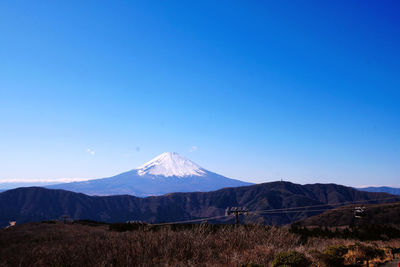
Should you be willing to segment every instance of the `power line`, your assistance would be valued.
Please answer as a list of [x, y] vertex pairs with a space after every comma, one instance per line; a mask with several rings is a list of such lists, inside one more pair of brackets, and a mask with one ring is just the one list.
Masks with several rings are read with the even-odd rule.
[[[227, 214], [229, 215], [224, 215], [212, 217], [206, 217], [198, 219], [188, 220], [181, 221], [169, 222], [164, 223], [150, 224], [153, 226], [159, 226], [176, 224], [187, 223], [195, 222], [199, 222], [217, 219], [227, 217], [234, 215], [235, 214]], [[266, 211], [261, 214], [272, 214], [291, 213], [297, 213], [305, 211], [310, 212], [318, 211], [322, 211], [333, 210], [328, 208], [327, 209], [307, 210], [301, 210], [281, 211], [274, 211], [268, 212]], [[249, 211], [246, 213], [255, 213], [259, 211], [257, 211]], [[345, 208], [343, 210], [347, 209], [351, 210], [355, 208]]]
[[[366, 200], [354, 201], [341, 202], [326, 204], [311, 205], [305, 206], [295, 207], [289, 208], [271, 209], [261, 210], [249, 211], [249, 213], [261, 212], [268, 211], [279, 211], [292, 210], [309, 208], [316, 207], [320, 207], [339, 206], [347, 204], [354, 204], [366, 202], [381, 200], [396, 199], [398, 199], [400, 202], [400, 197], [392, 197], [388, 198], [382, 198]], [[386, 203], [389, 204], [391, 203]]]
[[[325, 209], [308, 210], [297, 210], [281, 211], [264, 212], [261, 214], [273, 214], [290, 213], [297, 213], [304, 212], [308, 212], [325, 211], [332, 210], [334, 209], [327, 208]], [[354, 210], [354, 208], [343, 208], [340, 210]], [[253, 212], [247, 212], [250, 213], [256, 213], [255, 211]]]
[[173, 222], [169, 222], [163, 223], [151, 224], [154, 226], [168, 225], [173, 224], [187, 223], [194, 222], [200, 222], [208, 220], [212, 220], [221, 218], [226, 217], [231, 215], [220, 215], [222, 216], [208, 217], [202, 218], [190, 220], [179, 221]]
[[[400, 200], [400, 197], [390, 197], [388, 198], [381, 198], [365, 200], [353, 201], [339, 202], [327, 204], [310, 205], [306, 206], [294, 207], [290, 208], [270, 209], [263, 210], [247, 211], [247, 213], [254, 214], [259, 214], [257, 213], [266, 214], [292, 213], [304, 212], [304, 211], [308, 212], [332, 210], [331, 206], [339, 206], [349, 204], [355, 204], [381, 200], [397, 199]], [[207, 217], [196, 219], [171, 222], [152, 224], [154, 226], [168, 225], [186, 223], [196, 222], [200, 222], [209, 220], [213, 220], [231, 216], [233, 214], [229, 214], [225, 215], [211, 217]], [[326, 209], [310, 210], [305, 210], [308, 208], [313, 208], [316, 207], [327, 207]], [[383, 203], [386, 205], [394, 204], [394, 202], [390, 203]], [[353, 208], [342, 208], [345, 209], [355, 209]]]

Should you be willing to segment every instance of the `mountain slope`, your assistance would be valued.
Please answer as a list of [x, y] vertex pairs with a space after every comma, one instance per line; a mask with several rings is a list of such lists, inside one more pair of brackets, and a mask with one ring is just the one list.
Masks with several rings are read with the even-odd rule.
[[354, 214], [355, 207], [360, 205], [349, 205], [337, 208], [327, 211], [323, 213], [300, 221], [295, 223], [296, 225], [301, 226], [328, 226], [332, 227], [337, 226], [362, 225], [366, 224], [387, 225], [400, 225], [400, 202], [394, 203], [377, 204], [369, 205], [362, 205], [365, 209], [365, 213], [364, 217], [357, 218]]
[[[247, 207], [250, 211], [299, 207], [328, 204], [336, 204], [339, 199], [343, 202], [348, 201], [373, 200], [372, 203], [388, 202], [390, 195], [383, 193], [372, 193], [359, 191], [352, 188], [332, 184], [300, 185], [287, 182], [274, 182], [263, 184], [233, 188], [227, 188], [211, 192], [173, 193], [161, 196], [141, 198], [127, 195], [113, 196], [92, 196], [60, 190], [53, 190], [35, 187], [15, 189], [0, 193], [0, 226], [7, 225], [9, 221], [15, 220], [19, 223], [52, 219], [56, 219], [63, 215], [67, 215], [74, 219], [87, 219], [110, 222], [133, 220], [140, 220], [148, 222], [156, 222], [177, 221], [224, 215], [226, 207], [236, 206]], [[263, 221], [264, 223], [280, 225], [289, 223], [321, 213], [321, 211], [314, 211], [310, 208], [294, 213], [283, 212], [270, 214], [247, 215], [245, 219], [252, 221]], [[232, 221], [231, 217], [222, 219], [223, 222]]]
[[166, 152], [138, 168], [112, 177], [81, 182], [66, 183], [48, 186], [47, 188], [56, 189], [61, 189], [93, 195], [115, 195], [128, 194], [142, 197], [158, 195], [174, 192], [203, 192], [217, 190], [222, 188], [252, 185], [250, 183], [225, 177], [202, 168], [193, 162], [183, 157], [176, 153]]

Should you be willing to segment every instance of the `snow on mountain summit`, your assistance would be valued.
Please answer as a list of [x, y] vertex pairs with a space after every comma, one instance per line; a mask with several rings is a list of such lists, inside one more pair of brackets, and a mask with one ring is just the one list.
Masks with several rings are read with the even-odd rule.
[[152, 175], [156, 175], [168, 177], [173, 176], [181, 177], [188, 176], [203, 176], [206, 174], [204, 169], [203, 169], [198, 165], [191, 161], [181, 156], [175, 152], [165, 152], [148, 162], [141, 166], [137, 169], [137, 173], [142, 176], [148, 174]]
[[207, 170], [176, 153], [167, 152], [160, 155], [138, 168], [115, 175], [115, 176], [81, 182], [64, 183], [50, 186], [46, 188], [61, 189], [92, 195], [114, 195], [129, 194], [141, 197], [160, 195], [175, 192], [207, 192], [229, 187], [246, 186], [252, 184], [250, 183], [225, 177], [216, 173]]

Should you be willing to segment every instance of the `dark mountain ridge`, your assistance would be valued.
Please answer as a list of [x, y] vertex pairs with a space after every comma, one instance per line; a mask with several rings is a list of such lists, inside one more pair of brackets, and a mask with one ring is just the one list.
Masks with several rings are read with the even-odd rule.
[[396, 203], [373, 204], [365, 205], [361, 205], [365, 210], [365, 211], [362, 217], [355, 217], [355, 210], [359, 205], [347, 205], [333, 209], [297, 222], [295, 222], [295, 225], [302, 226], [323, 226], [332, 227], [358, 225], [373, 224], [382, 226], [385, 225], [400, 225], [400, 202], [394, 202]]
[[[172, 193], [161, 196], [141, 198], [129, 195], [107, 196], [93, 196], [61, 190], [48, 189], [37, 187], [21, 188], [10, 190], [0, 193], [0, 226], [6, 226], [10, 220], [19, 223], [56, 219], [63, 215], [67, 215], [73, 219], [86, 219], [109, 222], [118, 222], [130, 220], [139, 220], [152, 223], [157, 222], [179, 221], [224, 215], [226, 207], [238, 206], [246, 207], [251, 211], [256, 211], [319, 205], [333, 205], [326, 208], [333, 208], [338, 203], [369, 200], [373, 203], [383, 203], [393, 201], [387, 198], [394, 196], [384, 193], [374, 193], [358, 191], [352, 188], [334, 184], [317, 184], [301, 185], [288, 182], [273, 182], [256, 185], [221, 189], [216, 191], [208, 192], [180, 193]], [[318, 214], [323, 211], [313, 211], [311, 207], [295, 213], [251, 214], [242, 219], [261, 221], [266, 224], [283, 225]], [[232, 218], [224, 218], [219, 222], [231, 222]]]

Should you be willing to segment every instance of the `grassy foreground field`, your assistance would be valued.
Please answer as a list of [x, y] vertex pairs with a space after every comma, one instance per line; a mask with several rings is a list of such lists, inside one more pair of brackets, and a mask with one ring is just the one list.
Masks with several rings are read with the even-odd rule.
[[397, 256], [400, 246], [400, 239], [389, 239], [385, 241], [362, 242], [357, 240], [346, 239], [311, 237], [305, 241], [298, 235], [290, 232], [290, 228], [283, 228], [259, 226], [243, 226], [235, 227], [231, 225], [218, 226], [206, 225], [187, 226], [177, 227], [166, 226], [155, 228], [142, 227], [121, 232], [122, 228], [117, 226], [110, 229], [110, 225], [76, 223], [64, 224], [57, 222], [42, 222], [19, 225], [6, 229], [0, 230], [0, 266], [280, 266], [284, 265], [289, 266], [361, 266], [368, 258], [371, 263], [383, 262]]

